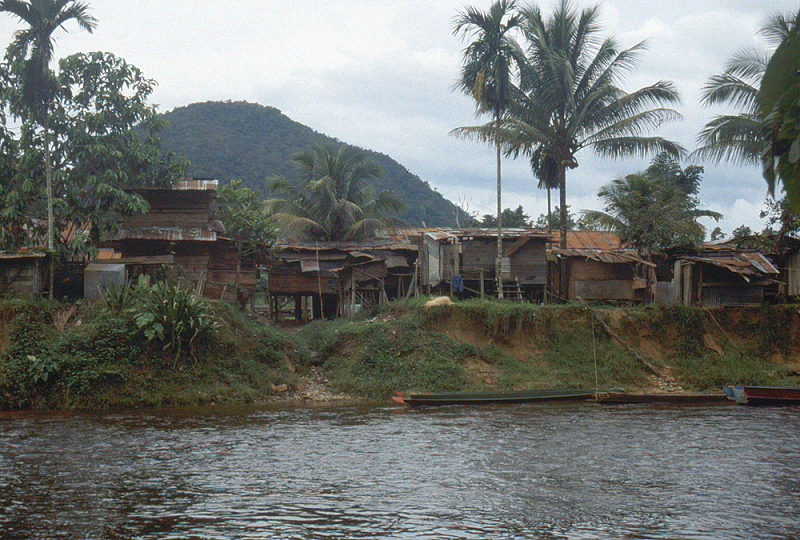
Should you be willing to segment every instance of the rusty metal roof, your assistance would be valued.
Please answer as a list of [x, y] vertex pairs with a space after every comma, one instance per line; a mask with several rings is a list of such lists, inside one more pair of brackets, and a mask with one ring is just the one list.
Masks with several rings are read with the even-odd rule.
[[562, 257], [571, 257], [582, 258], [610, 264], [638, 263], [653, 267], [657, 266], [653, 263], [647, 261], [639, 256], [636, 250], [620, 248], [612, 249], [570, 249], [552, 248], [552, 254]]
[[703, 254], [698, 256], [680, 255], [677, 258], [709, 264], [726, 269], [741, 276], [747, 281], [754, 277], [760, 277], [775, 276], [780, 273], [765, 256], [759, 252], [737, 252], [729, 249], [721, 252], [717, 252], [704, 250]]
[[[618, 235], [610, 231], [590, 231], [567, 231], [567, 249], [591, 249], [610, 250], [617, 249], [621, 247]], [[552, 240], [553, 247], [560, 244], [560, 231], [553, 231]]]

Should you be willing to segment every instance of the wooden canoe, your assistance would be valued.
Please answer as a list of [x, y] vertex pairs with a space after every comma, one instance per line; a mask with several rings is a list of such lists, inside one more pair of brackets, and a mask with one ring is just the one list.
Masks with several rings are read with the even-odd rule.
[[729, 386], [725, 385], [723, 389], [728, 398], [741, 404], [756, 405], [765, 405], [800, 404], [800, 387], [747, 386]]
[[594, 394], [595, 399], [600, 403], [611, 404], [642, 403], [696, 403], [725, 402], [728, 396], [723, 392], [680, 392], [658, 393], [631, 393], [611, 391], [601, 391]]
[[590, 400], [593, 396], [593, 390], [564, 388], [560, 389], [513, 391], [467, 392], [416, 392], [412, 391], [398, 392], [391, 398], [396, 402], [411, 406], [464, 405], [470, 405], [500, 403], [521, 403], [543, 401]]

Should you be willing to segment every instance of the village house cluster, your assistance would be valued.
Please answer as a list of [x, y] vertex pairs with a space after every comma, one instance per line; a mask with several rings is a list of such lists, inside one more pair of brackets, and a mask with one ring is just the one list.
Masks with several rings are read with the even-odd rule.
[[[450, 294], [460, 297], [496, 297], [501, 287], [505, 299], [541, 303], [573, 301], [627, 305], [654, 301], [708, 307], [748, 306], [800, 295], [800, 241], [788, 237], [779, 251], [768, 256], [756, 251], [739, 250], [724, 241], [675, 250], [650, 261], [633, 249], [622, 246], [614, 233], [603, 231], [567, 231], [567, 248], [560, 248], [559, 232], [536, 229], [503, 229], [504, 256], [499, 280], [495, 274], [496, 230], [479, 229], [425, 228], [389, 229], [372, 238], [355, 241], [325, 242], [277, 239], [267, 262], [250, 258], [240, 261], [232, 241], [226, 238], [222, 224], [212, 219], [211, 207], [217, 186], [216, 180], [183, 180], [173, 188], [146, 189], [139, 191], [151, 205], [150, 213], [125, 217], [115, 237], [102, 243], [99, 257], [90, 261], [72, 261], [66, 270], [83, 276], [83, 290], [86, 297], [98, 297], [103, 282], [123, 282], [140, 274], [153, 274], [170, 264], [201, 295], [246, 303], [254, 298], [258, 285], [269, 300], [267, 310], [275, 318], [288, 316], [300, 320], [351, 315], [359, 309], [421, 294]], [[5, 294], [40, 294], [45, 286], [46, 254], [38, 251], [0, 254], [0, 290]], [[241, 263], [237, 288], [234, 287], [237, 267]]]

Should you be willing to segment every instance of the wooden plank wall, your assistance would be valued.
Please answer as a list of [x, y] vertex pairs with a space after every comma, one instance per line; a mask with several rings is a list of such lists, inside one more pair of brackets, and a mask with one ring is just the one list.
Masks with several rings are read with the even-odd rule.
[[40, 292], [42, 287], [42, 273], [40, 267], [41, 264], [40, 259], [13, 259], [11, 260], [4, 260], [0, 266], [0, 293], [4, 295], [20, 295], [35, 294]]
[[123, 217], [122, 228], [132, 228], [154, 226], [166, 227], [201, 228], [206, 227], [210, 218], [210, 208], [211, 192], [176, 191], [161, 190], [153, 192], [146, 191], [141, 193], [151, 206], [149, 213]]
[[512, 276], [519, 279], [521, 284], [536, 285], [546, 285], [547, 279], [546, 242], [531, 240], [518, 250], [511, 257], [511, 264]]

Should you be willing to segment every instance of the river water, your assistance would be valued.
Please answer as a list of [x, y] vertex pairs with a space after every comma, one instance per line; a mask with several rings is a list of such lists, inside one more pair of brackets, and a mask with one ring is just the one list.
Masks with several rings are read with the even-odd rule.
[[673, 406], [566, 403], [406, 410], [388, 406], [204, 409], [95, 414], [0, 413], [0, 536], [4, 539], [126, 539], [355, 538], [718, 539], [799, 538], [800, 530], [800, 407], [753, 408], [735, 405]]

